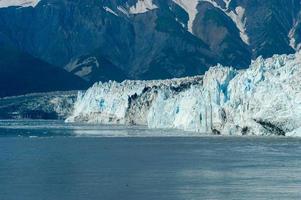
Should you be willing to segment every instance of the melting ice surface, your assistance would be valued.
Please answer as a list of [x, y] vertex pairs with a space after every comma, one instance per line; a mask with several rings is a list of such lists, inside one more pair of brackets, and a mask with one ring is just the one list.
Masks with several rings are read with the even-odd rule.
[[70, 122], [80, 122], [106, 124], [134, 124], [143, 125], [153, 128], [169, 128], [195, 132], [228, 135], [276, 135], [297, 136], [301, 134], [301, 52], [294, 55], [277, 55], [267, 59], [259, 58], [253, 62], [247, 70], [237, 71], [230, 67], [217, 66], [212, 68], [203, 76], [167, 80], [147, 81], [125, 81], [121, 83], [112, 82], [104, 83], [97, 83], [84, 93], [80, 93], [74, 107], [74, 113], [65, 121]]

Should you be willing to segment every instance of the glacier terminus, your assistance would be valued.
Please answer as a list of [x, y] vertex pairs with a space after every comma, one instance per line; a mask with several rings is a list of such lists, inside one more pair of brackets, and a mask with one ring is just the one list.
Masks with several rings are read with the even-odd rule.
[[85, 92], [79, 92], [73, 111], [65, 122], [81, 122], [107, 124], [146, 125], [151, 128], [176, 129], [197, 132], [201, 134], [234, 135], [277, 135], [296, 136], [301, 134], [301, 52], [289, 55], [276, 55], [267, 59], [260, 57], [253, 61], [247, 70], [236, 70], [231, 67], [225, 67], [218, 65], [209, 69], [204, 76], [199, 76], [166, 80], [146, 81], [126, 81], [119, 83], [112, 81], [104, 83], [100, 82], [95, 84]]

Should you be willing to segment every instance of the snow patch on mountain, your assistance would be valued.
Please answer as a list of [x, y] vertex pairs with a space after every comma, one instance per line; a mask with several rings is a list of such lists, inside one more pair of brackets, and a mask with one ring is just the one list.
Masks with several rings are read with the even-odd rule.
[[259, 58], [251, 63], [250, 69], [238, 71], [230, 67], [223, 67], [219, 65], [210, 69], [204, 76], [177, 79], [153, 81], [127, 81], [120, 83], [115, 82], [97, 83], [84, 93], [80, 93], [75, 104], [73, 113], [66, 121], [73, 122], [77, 121], [93, 123], [134, 124], [147, 125], [151, 128], [172, 128], [203, 133], [230, 135], [296, 135], [301, 126], [301, 52], [294, 55], [277, 55], [268, 59]]
[[296, 43], [295, 34], [297, 26], [300, 22], [298, 19], [294, 24], [290, 31], [289, 32], [288, 37], [290, 42], [289, 44], [293, 49], [297, 51], [301, 49], [301, 43], [298, 44]]
[[184, 0], [173, 0], [174, 4], [175, 3], [185, 10], [189, 17], [188, 26], [188, 30], [191, 34], [192, 32], [193, 23], [198, 11], [197, 10], [197, 6], [199, 2], [199, 0], [188, 0], [190, 1]]
[[224, 0], [225, 6], [225, 8], [221, 7], [216, 1], [212, 0], [188, 0], [190, 1], [184, 0], [173, 0], [173, 2], [177, 4], [185, 10], [189, 16], [188, 27], [188, 31], [192, 33], [193, 35], [192, 26], [193, 28], [193, 23], [198, 12], [197, 9], [199, 2], [208, 2], [225, 13], [233, 21], [240, 32], [240, 36], [243, 42], [249, 45], [249, 38], [246, 32], [246, 23], [247, 19], [245, 15], [245, 10], [243, 7], [239, 6], [234, 9], [236, 10], [230, 10], [229, 7], [231, 0]]
[[105, 11], [106, 11], [116, 16], [117, 16], [119, 15], [110, 8], [105, 6], [106, 7], [103, 7]]
[[69, 63], [64, 67], [65, 70], [74, 74], [86, 80], [87, 81], [89, 81], [89, 77], [93, 71], [98, 70], [96, 69], [100, 68], [100, 65], [96, 57], [85, 57], [83, 58], [75, 58], [71, 59]]
[[22, 7], [34, 7], [41, 1], [39, 0], [0, 0], [0, 8], [13, 7], [11, 6]]
[[139, 14], [147, 12], [151, 10], [159, 8], [153, 3], [153, 1], [151, 0], [138, 0], [136, 4], [133, 6], [129, 8], [129, 13], [132, 14]]
[[225, 2], [226, 8], [229, 8], [229, 4], [230, 4], [232, 0], [223, 0], [224, 4]]
[[242, 40], [245, 44], [249, 45], [249, 38], [246, 32], [246, 25], [247, 19], [245, 15], [245, 8], [241, 7], [242, 6], [237, 6], [234, 10], [230, 10], [229, 5], [231, 2], [231, 0], [224, 0], [225, 5], [226, 5], [224, 9], [213, 0], [202, 0], [210, 3], [217, 8], [224, 12], [227, 16], [231, 18], [231, 19], [234, 23], [240, 32], [240, 36]]
[[129, 17], [129, 13], [126, 8], [125, 8], [122, 6], [117, 6], [117, 10], [121, 11], [120, 12], [128, 17]]
[[243, 7], [239, 6], [237, 7], [236, 7], [234, 11], [226, 12], [226, 13], [232, 20], [236, 25], [240, 32], [240, 36], [243, 42], [249, 45], [249, 38], [246, 32], [246, 24], [247, 18], [245, 16], [245, 9]]

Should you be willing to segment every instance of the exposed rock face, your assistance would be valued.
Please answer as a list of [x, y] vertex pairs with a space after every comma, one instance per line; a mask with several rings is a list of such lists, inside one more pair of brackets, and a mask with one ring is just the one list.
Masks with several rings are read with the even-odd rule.
[[[104, 74], [111, 74], [123, 72], [122, 81], [126, 78], [136, 79], [165, 78], [202, 73], [208, 69], [209, 65], [214, 63], [214, 55], [204, 43], [190, 34], [175, 20], [172, 12], [166, 7], [151, 10], [141, 13], [130, 13], [130, 5], [135, 5], [136, 1], [122, 2], [93, 0], [88, 2], [84, 1], [51, 1], [43, 0], [35, 7], [19, 9], [12, 8], [0, 9], [1, 23], [1, 33], [6, 36], [5, 43], [10, 43], [31, 54], [56, 66], [70, 65], [76, 59], [83, 56], [96, 58]], [[112, 76], [105, 77], [99, 76], [97, 80], [108, 80], [116, 77]], [[11, 31], [17, 27], [19, 31]], [[91, 82], [96, 81], [92, 77]]]
[[168, 78], [202, 74], [212, 65], [219, 63], [237, 68], [246, 68], [250, 63], [251, 59], [261, 55], [265, 58], [275, 54], [292, 53], [299, 49], [301, 40], [300, 11], [300, 0], [268, 0], [264, 1], [252, 0], [134, 0], [81, 0], [77, 1], [69, 0], [44, 0], [38, 1], [6, 1], [5, 6], [0, 7], [0, 45], [11, 46], [49, 63], [55, 66], [61, 67], [91, 83], [95, 81], [134, 79], [149, 79]]
[[290, 135], [301, 127], [301, 52], [294, 55], [277, 55], [268, 59], [259, 58], [253, 62], [248, 69], [238, 71], [232, 68], [217, 66], [212, 68], [203, 76], [179, 79], [155, 81], [127, 81], [120, 83], [112, 82], [96, 84], [85, 93], [79, 95], [75, 105], [73, 114], [67, 119], [68, 122], [81, 121], [92, 123], [127, 124], [140, 124], [147, 125], [152, 128], [173, 128], [204, 133], [231, 135]]

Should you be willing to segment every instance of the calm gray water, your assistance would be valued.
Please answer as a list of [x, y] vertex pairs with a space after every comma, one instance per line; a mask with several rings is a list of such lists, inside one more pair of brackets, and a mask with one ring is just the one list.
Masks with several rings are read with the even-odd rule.
[[[160, 200], [247, 199], [301, 199], [301, 140], [297, 138], [237, 137], [183, 137], [186, 133], [181, 134], [177, 132], [173, 135], [170, 131], [149, 131], [143, 128], [110, 127], [98, 126], [93, 127], [77, 125], [65, 125], [60, 122], [32, 122], [0, 121], [0, 200], [144, 200]], [[166, 137], [127, 137], [130, 136], [140, 136], [142, 134], [157, 136], [162, 133]]]

